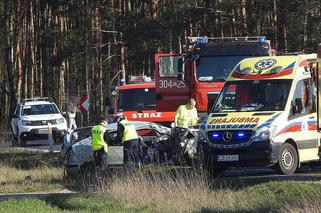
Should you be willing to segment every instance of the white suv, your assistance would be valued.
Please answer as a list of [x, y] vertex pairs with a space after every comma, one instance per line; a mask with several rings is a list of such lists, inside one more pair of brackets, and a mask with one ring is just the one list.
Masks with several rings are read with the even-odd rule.
[[67, 124], [66, 120], [60, 112], [58, 108], [54, 102], [49, 98], [33, 98], [31, 99], [22, 99], [20, 104], [16, 108], [13, 116], [11, 122], [11, 129], [13, 134], [14, 140], [13, 144], [15, 141], [21, 146], [26, 146], [29, 142], [33, 144], [48, 139], [48, 125], [51, 125], [53, 138], [56, 143], [61, 142], [63, 137], [67, 131]]

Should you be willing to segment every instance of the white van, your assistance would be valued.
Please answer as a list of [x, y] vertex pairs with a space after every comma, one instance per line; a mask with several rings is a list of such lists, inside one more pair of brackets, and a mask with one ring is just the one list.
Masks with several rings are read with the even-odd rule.
[[205, 159], [213, 170], [220, 172], [228, 167], [251, 166], [274, 166], [280, 174], [293, 174], [302, 162], [316, 161], [320, 159], [319, 152], [320, 142], [317, 130], [317, 116], [316, 112], [317, 106], [316, 89], [313, 74], [317, 58], [316, 54], [304, 55], [279, 56], [250, 58], [242, 60], [233, 70], [225, 83], [224, 87], [205, 121], [200, 125], [199, 134], [199, 144], [204, 154]]

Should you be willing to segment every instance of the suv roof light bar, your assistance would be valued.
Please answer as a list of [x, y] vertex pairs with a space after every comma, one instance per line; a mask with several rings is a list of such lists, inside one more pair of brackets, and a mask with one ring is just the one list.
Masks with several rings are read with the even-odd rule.
[[35, 97], [31, 98], [25, 98], [21, 99], [21, 103], [29, 102], [34, 101], [46, 101], [53, 102], [53, 99], [49, 97]]

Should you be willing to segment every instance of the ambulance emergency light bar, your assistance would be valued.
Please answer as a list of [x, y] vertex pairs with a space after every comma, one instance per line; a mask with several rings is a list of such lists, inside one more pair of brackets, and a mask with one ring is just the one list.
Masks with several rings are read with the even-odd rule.
[[[270, 70], [270, 73], [263, 73], [266, 74], [278, 74], [282, 71], [282, 67], [280, 66], [276, 66], [278, 67], [275, 67]], [[250, 74], [251, 70], [251, 68], [249, 67], [247, 67], [245, 68], [240, 71], [241, 76], [242, 75], [246, 75]], [[260, 69], [259, 72], [256, 74], [261, 74], [261, 73]]]
[[196, 44], [200, 45], [205, 44], [211, 42], [226, 42], [230, 41], [231, 42], [235, 41], [252, 42], [257, 42], [262, 43], [266, 42], [266, 37], [264, 36], [246, 37], [212, 37], [203, 36], [199, 37], [187, 37], [188, 43], [191, 44]]

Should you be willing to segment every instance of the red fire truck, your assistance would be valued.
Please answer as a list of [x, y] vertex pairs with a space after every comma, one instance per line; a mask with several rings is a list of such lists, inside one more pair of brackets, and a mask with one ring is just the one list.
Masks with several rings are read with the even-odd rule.
[[139, 76], [131, 76], [128, 81], [126, 85], [119, 86], [114, 100], [114, 113], [116, 114], [123, 113], [129, 120], [140, 121], [148, 121], [152, 122], [161, 123], [167, 122], [172, 119], [174, 113], [160, 112], [156, 112], [155, 86], [155, 82], [149, 77]]
[[[237, 63], [243, 59], [249, 57], [274, 55], [274, 50], [271, 49], [270, 42], [263, 36], [256, 37], [221, 37], [217, 38], [201, 37], [189, 37], [188, 42], [183, 53], [179, 54], [155, 54], [155, 67], [154, 72], [156, 87], [156, 111], [174, 115], [175, 111], [179, 105], [186, 103], [189, 98], [194, 98], [197, 103], [197, 110], [201, 113], [206, 113], [208, 108], [212, 105], [222, 88], [226, 78]], [[173, 117], [170, 117], [169, 121], [173, 121]]]

